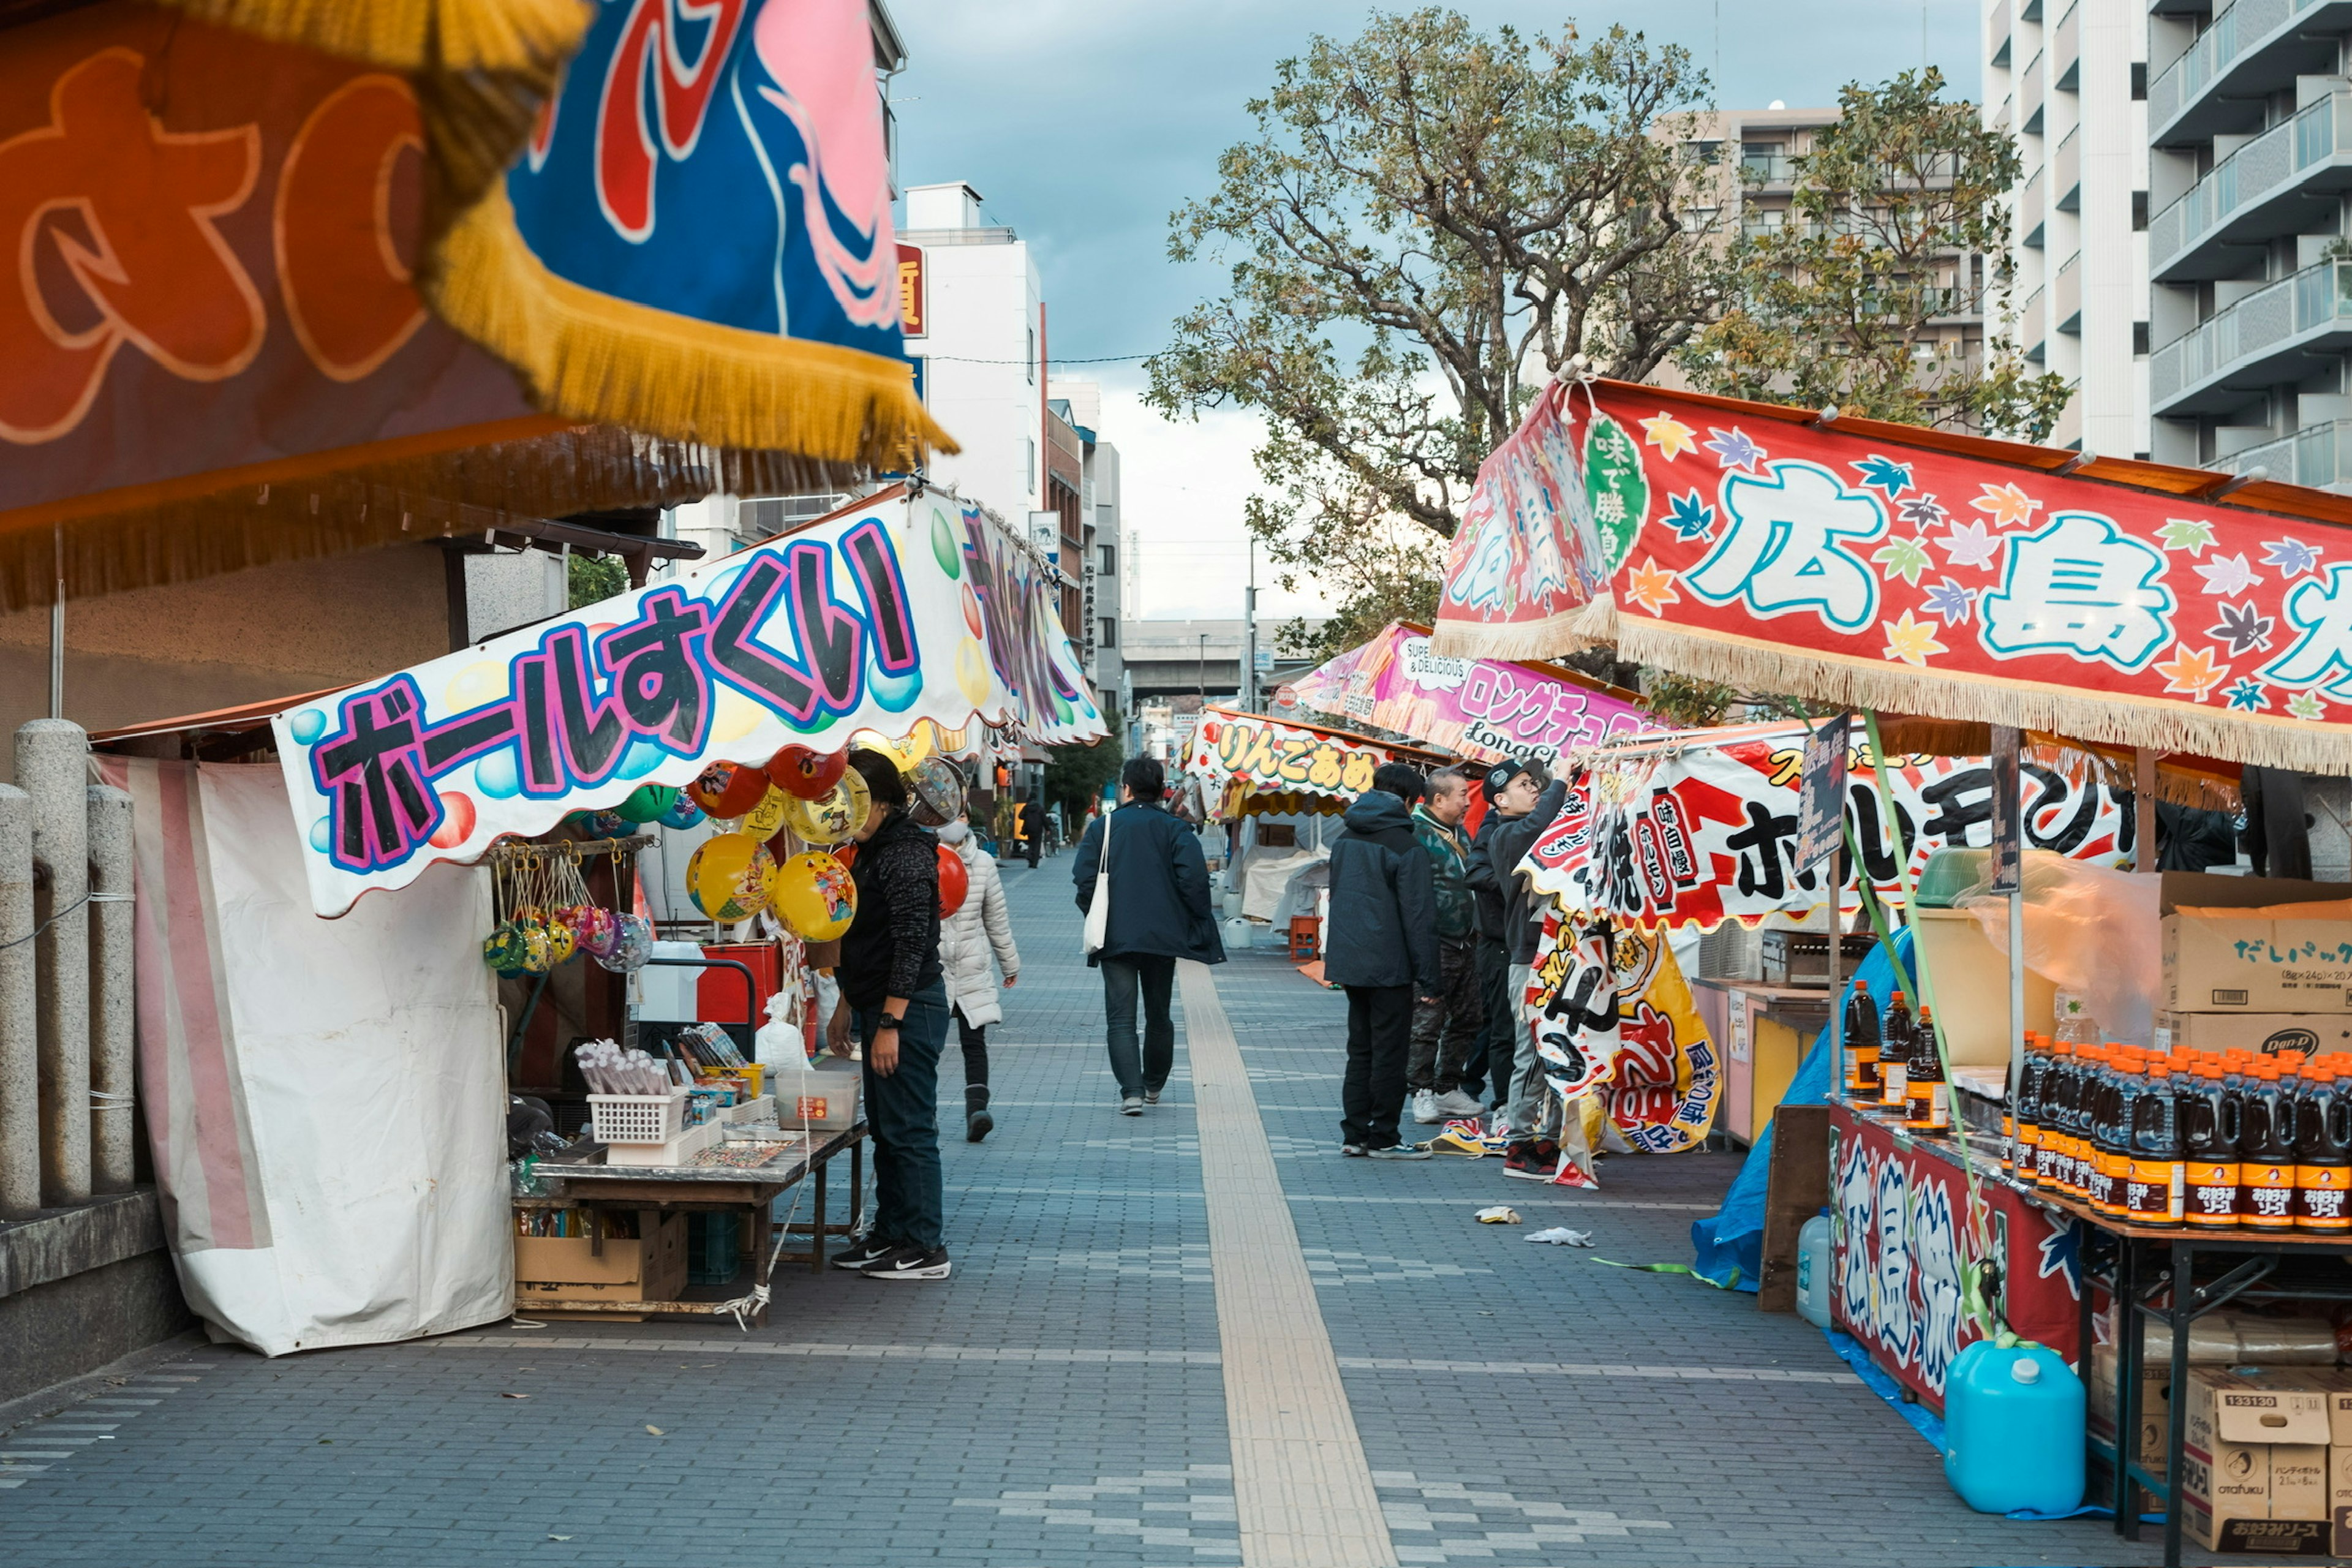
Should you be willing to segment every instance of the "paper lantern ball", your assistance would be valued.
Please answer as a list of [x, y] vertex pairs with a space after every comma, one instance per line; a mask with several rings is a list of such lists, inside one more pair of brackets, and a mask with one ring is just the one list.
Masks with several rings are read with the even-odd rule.
[[711, 919], [727, 924], [749, 920], [769, 904], [776, 862], [762, 843], [746, 835], [734, 833], [713, 836], [695, 850], [687, 871], [688, 890], [698, 909]]
[[871, 811], [871, 794], [862, 775], [849, 771], [825, 795], [813, 801], [788, 795], [784, 818], [785, 826], [803, 840], [814, 845], [827, 846], [845, 842], [864, 826]]
[[937, 847], [940, 911], [942, 919], [951, 917], [960, 910], [969, 892], [969, 872], [960, 857], [949, 846], [941, 845]]
[[791, 795], [808, 801], [821, 798], [838, 783], [847, 767], [845, 752], [818, 752], [804, 745], [793, 743], [780, 748], [768, 763], [767, 771], [776, 785]]
[[642, 824], [655, 821], [662, 816], [678, 798], [678, 792], [667, 786], [649, 784], [638, 787], [614, 808], [614, 814], [632, 823]]
[[965, 783], [961, 770], [943, 758], [934, 755], [924, 758], [905, 773], [909, 794], [909, 816], [918, 825], [935, 828], [956, 819], [964, 808]]
[[730, 819], [740, 816], [761, 803], [771, 783], [761, 769], [719, 762], [711, 765], [687, 788], [687, 794], [699, 809], [714, 818]]
[[803, 939], [814, 942], [837, 939], [849, 929], [856, 910], [856, 889], [850, 869], [830, 853], [811, 851], [791, 857], [779, 867], [774, 884], [773, 909]]

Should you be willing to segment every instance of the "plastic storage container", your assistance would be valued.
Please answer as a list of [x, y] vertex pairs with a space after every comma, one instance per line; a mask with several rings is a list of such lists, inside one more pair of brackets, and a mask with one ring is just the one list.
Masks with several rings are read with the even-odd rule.
[[2021, 1509], [2052, 1515], [2071, 1511], [2084, 1502], [2086, 1399], [2082, 1383], [2057, 1354], [2043, 1347], [2021, 1344], [2006, 1350], [1987, 1340], [1963, 1348], [1947, 1376], [1945, 1414], [1947, 1480], [1971, 1510], [2002, 1515]]
[[1833, 1275], [1832, 1260], [1832, 1226], [1828, 1216], [1818, 1215], [1807, 1220], [1801, 1229], [1798, 1259], [1796, 1310], [1805, 1321], [1825, 1330], [1831, 1326], [1830, 1295]]

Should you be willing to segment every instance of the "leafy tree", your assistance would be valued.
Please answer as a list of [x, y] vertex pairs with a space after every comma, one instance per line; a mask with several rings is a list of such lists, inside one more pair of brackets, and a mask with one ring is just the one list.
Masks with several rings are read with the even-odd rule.
[[1108, 737], [1093, 744], [1048, 747], [1043, 786], [1046, 800], [1064, 804], [1066, 819], [1076, 823], [1118, 776], [1124, 761], [1123, 738], [1115, 723]]
[[625, 563], [618, 556], [574, 553], [568, 557], [568, 607], [574, 610], [628, 591], [630, 584]]
[[1943, 77], [1931, 67], [1873, 87], [1851, 82], [1842, 92], [1839, 121], [1815, 132], [1811, 153], [1796, 158], [1789, 223], [1740, 239], [1732, 248], [1738, 286], [1730, 308], [1679, 350], [1678, 359], [1696, 384], [1717, 394], [1841, 408], [1853, 415], [1909, 424], [1994, 430], [2038, 440], [2047, 435], [2070, 395], [2063, 376], [2032, 374], [2014, 345], [1989, 340], [1978, 360], [1954, 354], [1938, 321], [1981, 313], [1990, 325], [2011, 315], [2007, 194], [2022, 174], [2015, 142], [2005, 131], [1982, 127], [1975, 105], [1942, 98]]
[[1543, 383], [1580, 353], [1602, 374], [1640, 380], [1715, 316], [1723, 273], [1722, 247], [1706, 243], [1704, 192], [1717, 174], [1677, 155], [1683, 114], [1705, 102], [1708, 84], [1684, 51], [1614, 26], [1588, 45], [1569, 26], [1556, 37], [1476, 30], [1457, 12], [1427, 8], [1373, 16], [1355, 39], [1314, 38], [1304, 55], [1280, 63], [1272, 92], [1249, 102], [1255, 135], [1222, 154], [1216, 192], [1172, 216], [1171, 256], [1230, 258], [1231, 291], [1182, 315], [1171, 347], [1150, 362], [1152, 405], [1171, 416], [1219, 405], [1256, 410], [1267, 427], [1255, 463], [1266, 489], [1245, 511], [1287, 589], [1313, 577], [1342, 601], [1341, 623], [1365, 629], [1426, 607], [1440, 564], [1435, 542], [1453, 534], [1482, 458], [1511, 431]]

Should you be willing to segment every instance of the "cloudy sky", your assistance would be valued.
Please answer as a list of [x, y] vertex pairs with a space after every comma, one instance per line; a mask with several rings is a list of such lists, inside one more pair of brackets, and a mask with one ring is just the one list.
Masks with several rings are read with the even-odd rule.
[[[1102, 436], [1121, 449], [1128, 523], [1142, 532], [1146, 616], [1237, 616], [1244, 565], [1240, 505], [1252, 488], [1253, 421], [1236, 414], [1171, 425], [1139, 405], [1142, 374], [1135, 363], [1066, 366], [1058, 362], [1156, 351], [1179, 310], [1218, 291], [1222, 274], [1208, 264], [1179, 267], [1166, 259], [1167, 216], [1182, 203], [1212, 190], [1217, 153], [1249, 132], [1244, 102], [1270, 86], [1274, 66], [1318, 33], [1345, 37], [1360, 29], [1367, 6], [1320, 0], [887, 0], [908, 47], [910, 66], [896, 84], [903, 185], [966, 179], [982, 193], [990, 219], [1013, 227], [1034, 247], [1045, 289], [1055, 376], [1094, 376], [1106, 387]], [[1717, 81], [1719, 102], [1737, 107], [1830, 103], [1846, 79], [1884, 79], [1925, 58], [1942, 68], [1956, 91], [1975, 96], [1976, 0], [1615, 0], [1574, 8], [1510, 0], [1461, 0], [1474, 22], [1550, 32], [1570, 17], [1588, 34], [1618, 21], [1688, 47]], [[1287, 615], [1313, 605], [1262, 593], [1266, 612]]]

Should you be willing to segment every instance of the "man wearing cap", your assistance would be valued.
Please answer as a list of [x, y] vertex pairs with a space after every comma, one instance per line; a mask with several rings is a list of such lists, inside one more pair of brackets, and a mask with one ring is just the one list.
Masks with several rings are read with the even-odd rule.
[[1558, 1144], [1538, 1136], [1544, 1084], [1526, 997], [1541, 934], [1540, 905], [1517, 867], [1536, 840], [1557, 817], [1567, 797], [1563, 780], [1546, 781], [1540, 771], [1528, 764], [1507, 763], [1489, 772], [1486, 784], [1498, 823], [1486, 841], [1486, 861], [1472, 870], [1473, 887], [1486, 886], [1502, 901], [1501, 937], [1508, 964], [1505, 983], [1514, 1037], [1509, 1077], [1497, 1087], [1507, 1142], [1505, 1175], [1548, 1181], [1557, 1169]]
[[1465, 1071], [1469, 1058], [1486, 1049], [1485, 1020], [1476, 977], [1473, 900], [1466, 881], [1468, 844], [1460, 827], [1468, 804], [1469, 773], [1447, 767], [1429, 778], [1426, 797], [1411, 814], [1414, 833], [1433, 868], [1436, 934], [1439, 946], [1441, 994], [1436, 1001], [1418, 1004], [1412, 1020], [1407, 1077], [1412, 1119], [1423, 1125], [1483, 1114], [1485, 1105], [1462, 1091], [1464, 1080], [1483, 1082], [1486, 1064], [1482, 1054], [1475, 1079]]

